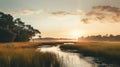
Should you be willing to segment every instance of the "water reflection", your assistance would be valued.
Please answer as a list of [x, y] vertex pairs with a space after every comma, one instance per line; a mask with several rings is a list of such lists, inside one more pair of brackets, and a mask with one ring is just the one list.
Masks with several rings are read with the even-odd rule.
[[60, 50], [59, 46], [55, 46], [51, 47], [41, 47], [36, 50], [39, 50], [43, 52], [51, 52], [56, 54], [60, 62], [61, 67], [98, 67], [96, 65], [91, 63], [84, 59], [79, 57], [79, 54], [76, 53], [64, 52]]

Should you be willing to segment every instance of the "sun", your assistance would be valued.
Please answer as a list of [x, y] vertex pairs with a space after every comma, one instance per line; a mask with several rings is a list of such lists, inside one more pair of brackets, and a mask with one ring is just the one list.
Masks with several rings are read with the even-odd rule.
[[73, 31], [70, 33], [72, 38], [77, 38], [81, 36], [81, 32], [79, 31]]

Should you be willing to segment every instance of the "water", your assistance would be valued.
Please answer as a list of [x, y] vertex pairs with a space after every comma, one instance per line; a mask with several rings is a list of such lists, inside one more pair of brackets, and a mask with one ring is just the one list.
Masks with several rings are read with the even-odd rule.
[[76, 53], [66, 52], [61, 51], [59, 47], [60, 46], [55, 46], [49, 47], [51, 46], [48, 47], [44, 46], [39, 48], [36, 50], [40, 50], [42, 52], [51, 52], [56, 54], [58, 59], [59, 59], [61, 67], [97, 67], [97, 65], [93, 63], [88, 60], [83, 58], [84, 57], [80, 57], [80, 54]]

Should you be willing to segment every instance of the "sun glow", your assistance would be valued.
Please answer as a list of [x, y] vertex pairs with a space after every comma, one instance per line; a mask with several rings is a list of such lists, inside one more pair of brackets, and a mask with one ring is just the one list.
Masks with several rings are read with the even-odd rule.
[[83, 34], [79, 31], [73, 31], [70, 33], [72, 38], [77, 38], [81, 36]]

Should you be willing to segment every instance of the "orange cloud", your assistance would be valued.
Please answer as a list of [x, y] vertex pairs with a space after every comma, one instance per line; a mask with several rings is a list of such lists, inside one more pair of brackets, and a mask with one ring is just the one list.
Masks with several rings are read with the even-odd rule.
[[81, 21], [85, 23], [94, 22], [100, 22], [104, 23], [105, 22], [109, 22], [113, 23], [120, 22], [120, 8], [108, 6], [96, 6], [94, 7], [93, 8], [93, 9], [87, 13], [86, 12], [85, 16]]

